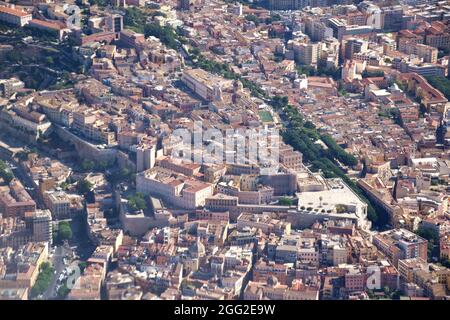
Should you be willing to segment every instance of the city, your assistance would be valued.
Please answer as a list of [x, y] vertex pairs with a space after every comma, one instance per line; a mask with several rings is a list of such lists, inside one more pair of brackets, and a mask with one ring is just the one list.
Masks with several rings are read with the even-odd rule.
[[[450, 1], [404, 0], [369, 1], [325, 0], [0, 0], [0, 300], [450, 300]], [[186, 309], [181, 304], [177, 314], [208, 314], [208, 308]]]

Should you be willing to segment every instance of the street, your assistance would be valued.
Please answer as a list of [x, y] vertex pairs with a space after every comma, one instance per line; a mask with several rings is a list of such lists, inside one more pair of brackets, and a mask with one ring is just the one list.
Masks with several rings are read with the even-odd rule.
[[54, 254], [51, 258], [51, 262], [56, 272], [54, 274], [51, 284], [43, 295], [43, 299], [53, 299], [57, 298], [57, 292], [56, 288], [58, 284], [58, 279], [66, 267], [64, 263], [64, 257], [71, 254], [71, 250], [66, 247], [62, 245], [56, 246]]

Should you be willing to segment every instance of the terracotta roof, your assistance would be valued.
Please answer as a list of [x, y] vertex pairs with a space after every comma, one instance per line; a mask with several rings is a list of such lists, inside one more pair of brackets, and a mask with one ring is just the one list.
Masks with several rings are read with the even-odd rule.
[[0, 12], [1, 12], [16, 16], [17, 17], [24, 17], [30, 15], [30, 14], [24, 11], [19, 10], [7, 7], [0, 7]]

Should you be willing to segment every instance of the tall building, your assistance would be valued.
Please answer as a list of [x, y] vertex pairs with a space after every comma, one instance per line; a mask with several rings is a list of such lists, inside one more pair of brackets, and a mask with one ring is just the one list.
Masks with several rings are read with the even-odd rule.
[[305, 27], [305, 31], [310, 37], [312, 41], [320, 41], [333, 37], [333, 30], [324, 23], [325, 22], [309, 19], [306, 22]]
[[151, 145], [139, 145], [136, 149], [136, 162], [137, 172], [141, 172], [145, 170], [153, 168], [155, 164], [156, 153], [156, 149], [155, 146]]
[[382, 8], [382, 28], [386, 31], [398, 31], [402, 29], [403, 21], [403, 8], [400, 6], [396, 6], [392, 7], [388, 7]]
[[362, 39], [352, 38], [347, 40], [346, 39], [344, 46], [344, 50], [343, 55], [345, 59], [352, 59], [354, 54], [364, 52], [368, 50], [368, 42]]
[[320, 43], [296, 43], [298, 44], [294, 44], [294, 57], [297, 62], [304, 65], [313, 65], [317, 64], [320, 54], [321, 48]]
[[106, 23], [107, 25], [109, 30], [114, 32], [117, 33], [121, 32], [123, 29], [123, 16], [119, 14], [115, 14], [111, 15], [106, 18]]
[[37, 210], [33, 212], [27, 212], [25, 215], [25, 222], [28, 230], [32, 232], [33, 237], [33, 241], [38, 242], [47, 242], [52, 243], [52, 238], [53, 233], [52, 226], [52, 218], [50, 210]]

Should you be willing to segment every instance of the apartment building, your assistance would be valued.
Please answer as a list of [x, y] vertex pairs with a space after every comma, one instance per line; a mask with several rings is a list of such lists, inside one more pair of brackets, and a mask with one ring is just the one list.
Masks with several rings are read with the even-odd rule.
[[74, 288], [70, 292], [67, 298], [69, 300], [101, 300], [101, 289], [103, 284], [104, 276], [104, 269], [103, 265], [99, 264], [90, 264], [84, 271], [83, 275], [77, 279]]
[[81, 110], [73, 113], [73, 119], [72, 128], [80, 132], [84, 137], [94, 141], [108, 145], [116, 141], [115, 134], [109, 127], [108, 118], [105, 114], [98, 115], [89, 110]]
[[9, 247], [0, 249], [0, 256], [4, 258], [0, 260], [0, 268], [3, 272], [0, 275], [0, 288], [7, 288], [11, 289], [24, 288], [30, 290], [34, 285], [39, 274], [39, 266], [48, 259], [48, 243], [44, 242], [30, 242], [20, 247], [18, 250], [13, 250]]
[[440, 49], [450, 49], [450, 25], [445, 23], [441, 21], [433, 21], [430, 27], [425, 29], [425, 44]]
[[376, 234], [373, 238], [373, 243], [380, 251], [384, 253], [389, 260], [397, 267], [400, 259], [420, 258], [427, 262], [427, 249], [428, 241], [415, 234], [412, 232], [405, 229], [394, 229]]
[[295, 43], [293, 44], [294, 56], [295, 60], [299, 63], [305, 65], [316, 65], [320, 57], [321, 51], [321, 44], [319, 43]]
[[288, 276], [288, 267], [283, 264], [277, 264], [272, 261], [267, 262], [261, 259], [256, 262], [253, 268], [253, 280], [256, 282], [264, 282], [268, 280], [272, 276], [276, 277], [281, 284], [286, 284]]
[[52, 214], [56, 219], [65, 218], [70, 217], [70, 208], [71, 202], [69, 198], [65, 192], [48, 191], [44, 193], [44, 201], [46, 205], [50, 210]]
[[302, 167], [302, 160], [303, 155], [298, 151], [294, 151], [292, 146], [283, 144], [280, 148], [279, 151], [279, 160], [281, 164], [288, 168], [295, 170], [300, 170]]
[[36, 203], [31, 197], [25, 189], [19, 180], [13, 179], [9, 184], [9, 186], [4, 186], [0, 187], [0, 212], [2, 212], [5, 217], [24, 217], [26, 212], [34, 212], [36, 208]]
[[207, 209], [216, 211], [227, 210], [238, 206], [238, 197], [225, 195], [225, 194], [218, 193], [214, 195], [206, 198], [205, 201], [205, 206]]
[[425, 62], [432, 63], [436, 63], [438, 58], [438, 49], [434, 47], [427, 45], [422, 44], [418, 44], [411, 42], [405, 42], [400, 49], [398, 50], [407, 54], [411, 54], [415, 55], [420, 58]]
[[38, 242], [47, 242], [51, 244], [53, 240], [52, 218], [50, 210], [35, 210], [37, 211], [25, 213], [25, 222], [28, 230], [30, 230], [33, 236], [33, 241]]

